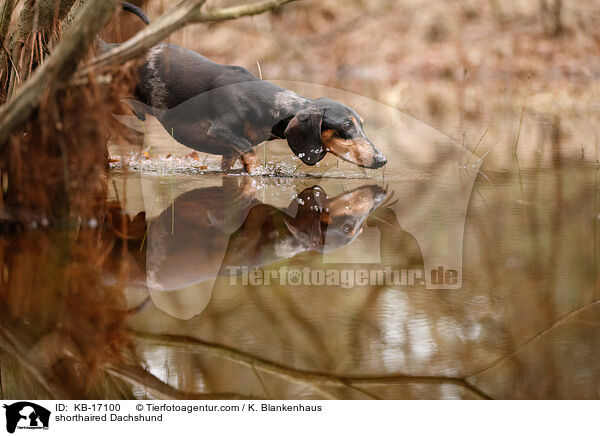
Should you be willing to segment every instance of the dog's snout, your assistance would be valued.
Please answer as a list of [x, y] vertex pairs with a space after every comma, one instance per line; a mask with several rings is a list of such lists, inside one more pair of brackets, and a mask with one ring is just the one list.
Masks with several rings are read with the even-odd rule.
[[373, 146], [374, 151], [371, 165], [368, 168], [375, 169], [379, 168], [387, 164], [387, 160], [385, 156], [375, 147]]

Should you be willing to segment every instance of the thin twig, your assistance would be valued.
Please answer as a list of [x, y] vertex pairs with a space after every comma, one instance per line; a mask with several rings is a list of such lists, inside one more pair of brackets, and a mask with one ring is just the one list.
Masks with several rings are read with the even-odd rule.
[[516, 136], [513, 145], [513, 154], [516, 154], [520, 138], [522, 126], [524, 118], [525, 108], [525, 103], [522, 108], [519, 124]]
[[146, 370], [138, 366], [121, 366], [112, 365], [105, 368], [108, 373], [129, 383], [140, 385], [151, 393], [162, 399], [189, 400], [219, 400], [242, 399], [260, 399], [255, 397], [251, 397], [235, 393], [192, 393], [179, 390], [162, 381]]
[[547, 328], [528, 339], [511, 352], [497, 359], [485, 367], [476, 371], [467, 377], [467, 379], [489, 370], [507, 361], [519, 352], [525, 347], [548, 333], [554, 329], [575, 317], [588, 308], [600, 303], [600, 298], [596, 298], [590, 302], [571, 311], [556, 320]]
[[263, 79], [261, 67], [259, 61], [257, 61], [257, 65], [259, 74], [259, 78], [262, 80]]
[[482, 142], [486, 135], [488, 131], [488, 128], [486, 128], [476, 144], [474, 148], [471, 153], [473, 154], [469, 157], [469, 158], [465, 164], [465, 166], [468, 165], [472, 157], [475, 156], [475, 153], [479, 146]]

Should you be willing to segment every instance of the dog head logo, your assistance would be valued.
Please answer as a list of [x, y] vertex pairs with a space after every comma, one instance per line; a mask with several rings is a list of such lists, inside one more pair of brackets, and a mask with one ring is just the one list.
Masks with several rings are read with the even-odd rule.
[[17, 402], [10, 405], [4, 405], [6, 416], [6, 428], [9, 433], [14, 433], [17, 428], [22, 429], [48, 429], [50, 415], [50, 411], [34, 403], [22, 401], [24, 402]]

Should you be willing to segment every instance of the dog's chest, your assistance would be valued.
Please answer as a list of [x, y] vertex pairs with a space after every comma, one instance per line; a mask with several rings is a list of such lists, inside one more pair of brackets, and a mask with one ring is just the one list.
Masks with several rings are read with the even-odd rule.
[[249, 122], [245, 122], [244, 127], [244, 135], [247, 140], [254, 146], [255, 146], [269, 139], [271, 132], [271, 127], [259, 127]]

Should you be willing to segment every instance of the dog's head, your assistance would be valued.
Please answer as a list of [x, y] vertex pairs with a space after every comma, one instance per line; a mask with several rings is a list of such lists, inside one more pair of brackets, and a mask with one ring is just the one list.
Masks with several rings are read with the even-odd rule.
[[324, 237], [319, 251], [328, 251], [346, 245], [355, 240], [362, 231], [362, 224], [372, 211], [379, 206], [385, 198], [386, 194], [385, 190], [379, 186], [375, 185], [365, 185], [347, 192], [342, 193], [332, 198], [327, 198], [323, 204], [323, 212], [321, 215], [321, 226]]
[[285, 223], [288, 229], [305, 248], [325, 252], [348, 244], [355, 240], [362, 231], [362, 224], [372, 211], [380, 205], [385, 197], [386, 191], [378, 185], [366, 185], [329, 198], [323, 189], [318, 186], [314, 186], [306, 189], [299, 194], [296, 200], [296, 212], [285, 217]]
[[323, 98], [313, 101], [309, 106], [299, 111], [289, 122], [285, 132], [285, 136], [292, 151], [307, 165], [314, 165], [330, 152], [342, 159], [362, 167], [375, 169], [381, 167], [387, 163], [386, 159], [365, 134], [361, 119], [353, 109], [331, 99]]

